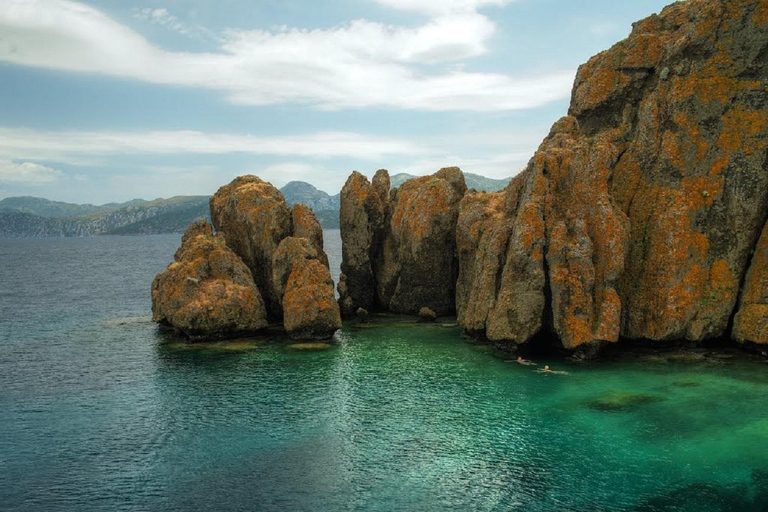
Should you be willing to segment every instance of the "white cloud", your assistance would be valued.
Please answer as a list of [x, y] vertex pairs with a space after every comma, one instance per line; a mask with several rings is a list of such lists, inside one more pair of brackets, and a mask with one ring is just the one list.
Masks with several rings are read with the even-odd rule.
[[0, 160], [0, 183], [7, 183], [35, 185], [50, 183], [56, 181], [62, 177], [63, 173], [55, 169], [31, 162], [16, 162], [9, 160]]
[[120, 154], [222, 154], [233, 153], [313, 158], [345, 157], [366, 160], [378, 160], [389, 155], [418, 155], [426, 153], [427, 149], [411, 141], [384, 137], [375, 137], [346, 132], [324, 132], [307, 135], [283, 136], [260, 136], [189, 131], [111, 132], [61, 131], [43, 131], [0, 127], [0, 158], [15, 159], [32, 159], [77, 164], [82, 164], [84, 157]]
[[[505, 0], [428, 0], [379, 0], [390, 7], [421, 10], [433, 15], [425, 24], [412, 28], [359, 20], [327, 29], [305, 30], [285, 27], [277, 30], [231, 31], [225, 34], [219, 53], [168, 52], [149, 43], [144, 37], [88, 5], [66, 0], [6, 0], [0, 4], [0, 61], [29, 66], [120, 76], [152, 83], [222, 90], [233, 103], [251, 105], [302, 103], [326, 109], [384, 107], [432, 111], [439, 110], [497, 111], [532, 108], [569, 96], [574, 70], [535, 76], [514, 77], [498, 73], [479, 73], [462, 71], [463, 60], [488, 53], [488, 43], [496, 28], [494, 23], [474, 9], [486, 5], [503, 5]], [[172, 15], [162, 8], [147, 11], [148, 19], [173, 24]]]
[[144, 7], [144, 8], [135, 8], [133, 17], [142, 20], [149, 22], [151, 24], [165, 27], [180, 34], [194, 38], [206, 38], [217, 39], [213, 33], [203, 27], [195, 25], [190, 25], [184, 22], [164, 8], [154, 8]]

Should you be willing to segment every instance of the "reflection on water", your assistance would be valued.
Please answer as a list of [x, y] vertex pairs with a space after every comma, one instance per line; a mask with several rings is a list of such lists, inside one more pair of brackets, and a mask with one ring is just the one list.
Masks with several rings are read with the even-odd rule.
[[[586, 366], [568, 366], [562, 361], [536, 361], [569, 371], [569, 375], [545, 375], [509, 362], [481, 345], [467, 343], [454, 325], [420, 324], [405, 318], [376, 318], [366, 327], [348, 326], [329, 345], [294, 344], [272, 332], [256, 338], [190, 345], [160, 334], [148, 318], [150, 280], [169, 262], [180, 238], [176, 236], [0, 242], [2, 282], [11, 284], [0, 290], [0, 391], [0, 510], [94, 510], [425, 511], [585, 511], [755, 511], [768, 509], [768, 411], [768, 367], [738, 353], [669, 353], [627, 357]], [[341, 253], [328, 252], [333, 263]]]

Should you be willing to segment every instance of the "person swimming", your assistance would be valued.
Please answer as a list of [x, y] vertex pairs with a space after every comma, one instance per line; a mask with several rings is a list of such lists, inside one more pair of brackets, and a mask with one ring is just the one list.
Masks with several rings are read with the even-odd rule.
[[525, 359], [520, 356], [518, 356], [516, 360], [508, 360], [505, 362], [514, 362], [521, 365], [528, 366], [532, 365], [536, 365], [536, 363], [532, 361]]
[[548, 366], [550, 365], [545, 365], [543, 369], [539, 369], [535, 371], [538, 373], [544, 373], [562, 375], [567, 375], [568, 373], [569, 372], [561, 371], [557, 371], [553, 370]]

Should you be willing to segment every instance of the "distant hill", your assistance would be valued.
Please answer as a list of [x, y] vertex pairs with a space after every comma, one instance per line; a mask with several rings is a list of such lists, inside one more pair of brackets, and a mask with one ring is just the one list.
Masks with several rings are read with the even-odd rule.
[[299, 202], [312, 208], [322, 227], [328, 229], [334, 229], [339, 227], [340, 193], [332, 196], [308, 183], [300, 181], [292, 181], [280, 189], [290, 207]]
[[9, 238], [90, 236], [106, 234], [155, 234], [181, 232], [192, 221], [201, 217], [209, 218], [208, 196], [179, 196], [168, 199], [158, 199], [153, 201], [135, 200], [124, 203], [95, 206], [56, 202], [43, 199], [26, 197], [8, 198], [0, 201], [0, 237]]
[[[493, 192], [504, 189], [512, 178], [496, 179], [489, 178], [479, 175], [465, 172], [464, 177], [468, 188], [480, 191]], [[400, 173], [390, 177], [392, 188], [398, 187], [408, 180], [417, 176], [405, 173]]]

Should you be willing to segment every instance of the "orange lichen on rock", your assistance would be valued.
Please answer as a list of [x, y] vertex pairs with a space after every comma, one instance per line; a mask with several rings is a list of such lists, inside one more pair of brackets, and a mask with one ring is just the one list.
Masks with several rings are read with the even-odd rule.
[[182, 240], [182, 245], [176, 253], [174, 262], [162, 273], [158, 274], [152, 285], [152, 298], [153, 320], [170, 326], [193, 338], [219, 338], [254, 332], [267, 326], [266, 313], [262, 298], [247, 267], [226, 245], [223, 236], [213, 234], [211, 225], [204, 221], [199, 221], [190, 225]]
[[286, 331], [291, 337], [299, 339], [317, 339], [330, 338], [341, 326], [340, 310], [333, 291], [333, 284], [328, 267], [318, 260], [318, 253], [307, 238], [287, 237], [279, 245], [273, 256], [273, 288], [278, 291], [283, 311], [283, 324]]
[[459, 213], [459, 204], [467, 189], [462, 172], [457, 167], [443, 168], [431, 176], [410, 179], [401, 185], [393, 196], [388, 217], [384, 227], [382, 246], [375, 272], [379, 304], [390, 311], [415, 314], [423, 307], [427, 307], [440, 315], [455, 313], [455, 289], [458, 272], [458, 263], [456, 257], [456, 226]]
[[280, 318], [282, 313], [278, 296], [271, 286], [272, 268], [272, 255], [281, 241], [292, 234], [291, 212], [279, 190], [256, 176], [248, 175], [236, 178], [229, 184], [220, 188], [210, 200], [211, 217], [216, 230], [224, 235], [228, 246], [243, 260], [251, 271], [255, 282], [263, 294], [268, 313], [274, 318]]
[[317, 252], [318, 259], [327, 267], [329, 267], [328, 258], [323, 248], [323, 231], [321, 226], [310, 207], [300, 203], [296, 203], [292, 208], [292, 232], [294, 237], [306, 238]]

